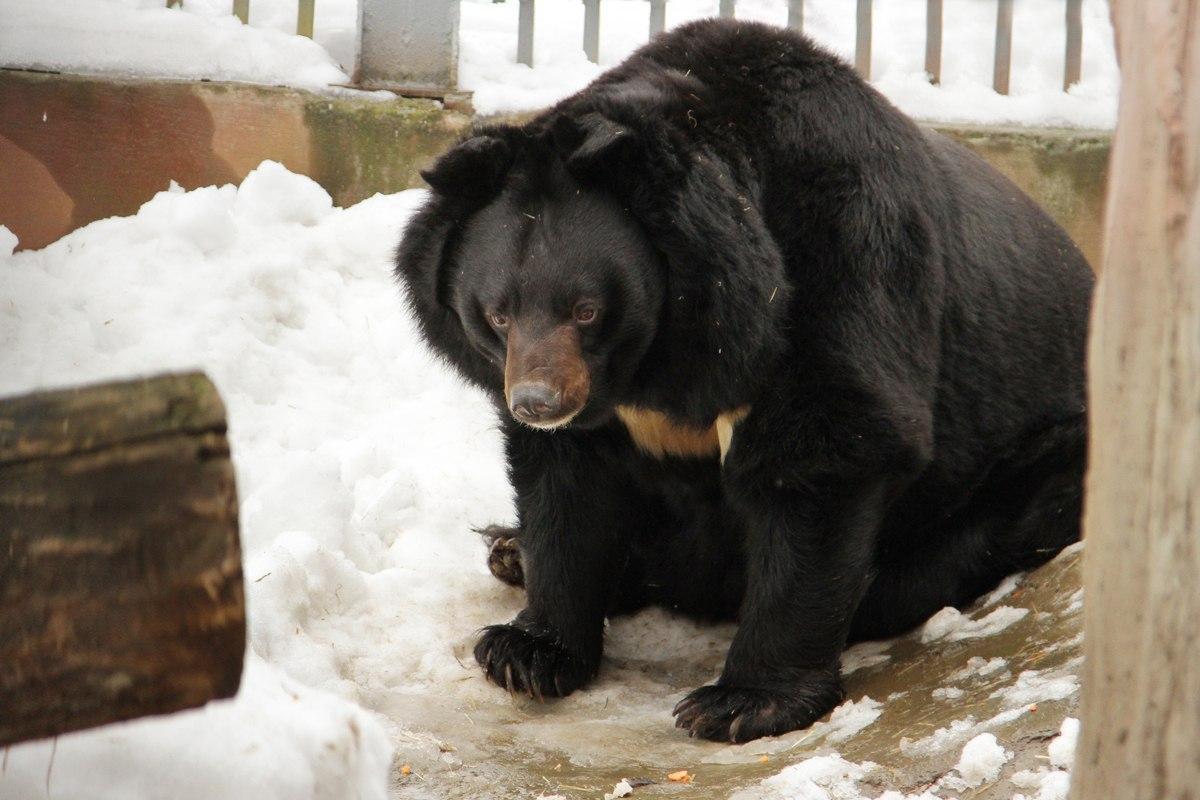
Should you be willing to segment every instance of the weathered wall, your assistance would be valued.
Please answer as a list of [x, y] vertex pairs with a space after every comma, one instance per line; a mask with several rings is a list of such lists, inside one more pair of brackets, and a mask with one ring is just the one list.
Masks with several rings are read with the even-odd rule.
[[[108, 216], [130, 214], [173, 179], [187, 188], [239, 181], [263, 159], [275, 159], [294, 171], [310, 175], [328, 189], [338, 205], [347, 205], [374, 194], [423, 185], [417, 172], [471, 124], [468, 115], [441, 109], [433, 100], [380, 100], [349, 96], [326, 96], [286, 88], [200, 82], [131, 80], [0, 70], [0, 223], [17, 233], [23, 247], [41, 247], [82, 224]], [[984, 156], [1042, 204], [1069, 231], [1094, 265], [1098, 264], [1110, 137], [1107, 133], [1054, 130], [1029, 130], [938, 126]]]
[[41, 247], [81, 225], [107, 216], [131, 214], [173, 179], [186, 188], [239, 181], [264, 159], [273, 159], [322, 183], [339, 205], [349, 205], [373, 194], [422, 185], [418, 171], [468, 127], [470, 119], [461, 113], [443, 111], [435, 101], [402, 99], [392, 101], [319, 95], [285, 88], [203, 82], [126, 80], [0, 70], [0, 222], [18, 235], [22, 247]]

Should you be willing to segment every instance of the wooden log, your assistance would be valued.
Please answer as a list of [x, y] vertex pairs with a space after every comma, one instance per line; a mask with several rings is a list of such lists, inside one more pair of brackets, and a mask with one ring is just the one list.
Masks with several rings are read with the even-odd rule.
[[224, 408], [214, 386], [202, 374], [184, 374], [0, 400], [0, 746], [138, 717], [190, 708], [237, 693], [245, 645], [245, 619], [235, 483], [227, 440]]
[[1081, 729], [1071, 796], [1077, 800], [1180, 800], [1197, 797], [1200, 775], [1200, 641], [1196, 631], [1200, 605], [1200, 347], [1200, 186], [1194, 178], [1200, 158], [1200, 0], [1166, 3], [1114, 0], [1112, 7], [1121, 71], [1121, 100], [1111, 166], [1104, 257], [1092, 318], [1089, 354], [1090, 454], [1084, 519], [1087, 544], [1084, 563], [1085, 609]]

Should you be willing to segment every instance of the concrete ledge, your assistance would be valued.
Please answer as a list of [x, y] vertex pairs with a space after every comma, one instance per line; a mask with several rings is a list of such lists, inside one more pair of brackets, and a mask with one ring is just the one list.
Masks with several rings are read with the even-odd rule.
[[[471, 117], [421, 99], [380, 100], [366, 95], [312, 93], [288, 88], [209, 82], [126, 79], [0, 69], [0, 222], [18, 234], [22, 248], [40, 248], [75, 228], [107, 216], [130, 214], [173, 179], [186, 188], [239, 181], [264, 159], [273, 159], [322, 183], [338, 205], [349, 205], [377, 192], [392, 192], [423, 185], [417, 173], [471, 124]], [[1094, 265], [1098, 265], [1111, 134], [1092, 131], [935, 126], [976, 150], [1036, 199], [1067, 229]]]
[[21, 248], [40, 248], [78, 227], [103, 217], [131, 214], [173, 179], [186, 188], [238, 182], [264, 159], [273, 159], [322, 183], [338, 205], [349, 205], [374, 194], [423, 185], [418, 173], [471, 123], [465, 114], [443, 110], [434, 100], [380, 100], [367, 96], [323, 95], [286, 88], [210, 82], [118, 79], [0, 69], [0, 222], [19, 236]]

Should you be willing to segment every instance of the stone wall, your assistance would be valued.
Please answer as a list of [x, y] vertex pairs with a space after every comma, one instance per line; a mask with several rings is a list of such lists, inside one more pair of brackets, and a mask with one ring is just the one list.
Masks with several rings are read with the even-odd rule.
[[[75, 228], [104, 217], [130, 214], [173, 179], [186, 188], [239, 181], [263, 159], [273, 159], [320, 182], [341, 206], [370, 196], [423, 185], [417, 172], [472, 124], [469, 115], [442, 109], [434, 100], [380, 99], [351, 93], [324, 95], [284, 88], [208, 82], [119, 79], [0, 69], [0, 223], [17, 233], [23, 248], [40, 248]], [[1068, 230], [1094, 265], [1098, 264], [1111, 134], [1105, 132], [937, 126], [979, 152], [1038, 201]]]

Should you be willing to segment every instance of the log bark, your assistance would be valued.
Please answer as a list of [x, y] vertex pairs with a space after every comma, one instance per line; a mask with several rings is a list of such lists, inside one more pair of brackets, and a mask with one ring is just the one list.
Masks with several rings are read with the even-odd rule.
[[1074, 800], [1170, 800], [1195, 797], [1200, 785], [1200, 210], [1197, 178], [1200, 155], [1200, 0], [1167, 3], [1115, 0], [1112, 5], [1122, 76], [1120, 111], [1111, 171], [1105, 257], [1092, 319], [1089, 385], [1092, 431], [1085, 522], [1085, 636], [1081, 735], [1072, 790]]
[[0, 400], [0, 746], [122, 720], [198, 706], [237, 693], [245, 645], [245, 617], [234, 475], [227, 442], [224, 408], [214, 386], [201, 374], [186, 374]]

